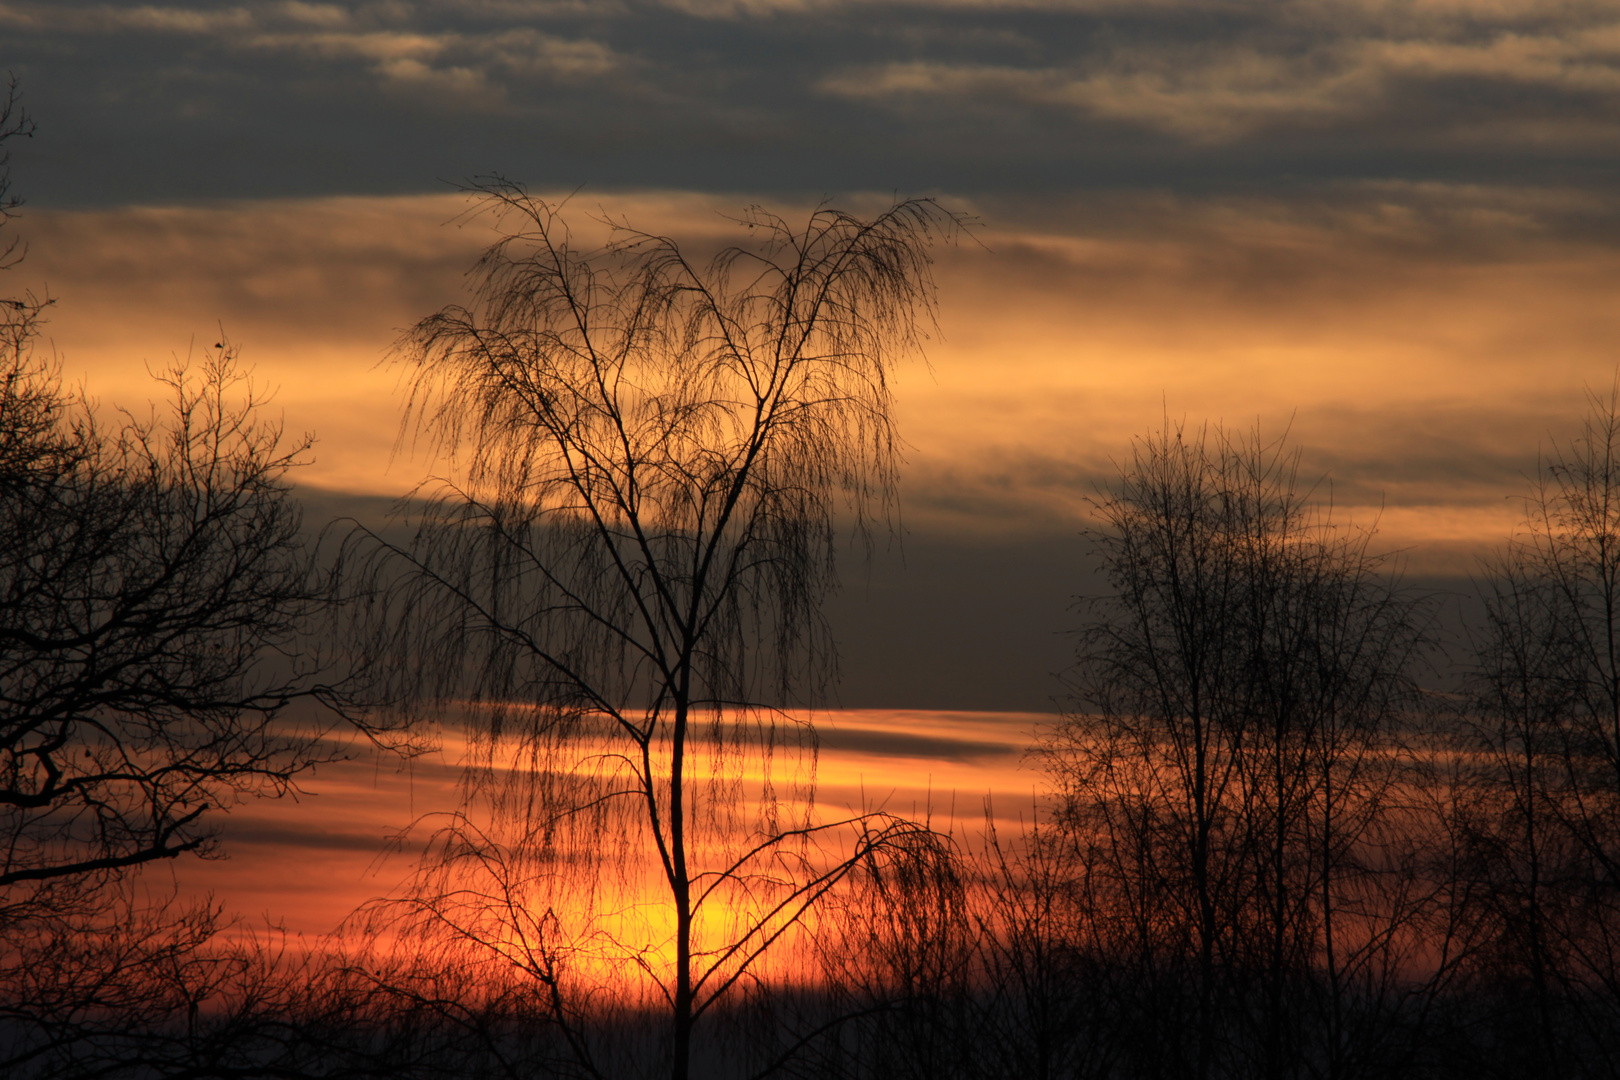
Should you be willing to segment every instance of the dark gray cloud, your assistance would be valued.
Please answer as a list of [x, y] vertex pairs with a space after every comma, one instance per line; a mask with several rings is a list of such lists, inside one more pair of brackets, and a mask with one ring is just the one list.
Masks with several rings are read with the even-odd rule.
[[[1057, 531], [962, 539], [931, 532], [914, 532], [902, 544], [881, 550], [868, 565], [852, 557], [845, 562], [844, 587], [833, 599], [828, 612], [840, 652], [842, 677], [837, 702], [844, 707], [1053, 711], [1065, 704], [1059, 674], [1072, 663], [1075, 596], [1096, 590], [1094, 565], [1076, 527]], [[965, 751], [943, 745], [930, 752], [946, 758]], [[884, 752], [874, 747], [843, 747], [837, 748]]]
[[1205, 0], [1026, 2], [759, 0], [583, 3], [510, 0], [245, 1], [231, 4], [8, 0], [0, 5], [1, 61], [20, 76], [43, 127], [39, 147], [22, 166], [36, 200], [63, 205], [205, 197], [431, 190], [443, 179], [496, 170], [536, 183], [804, 192], [861, 190], [1036, 191], [1091, 186], [1265, 188], [1349, 177], [1592, 183], [1613, 178], [1620, 149], [1620, 13], [1603, 0], [1537, 4], [1334, 0], [1257, 5]]
[[973, 762], [995, 758], [1016, 757], [1024, 753], [1026, 747], [1023, 741], [994, 742], [951, 737], [947, 734], [925, 734], [887, 730], [842, 729], [829, 725], [818, 729], [818, 744], [823, 751], [839, 751], [890, 757], [921, 758], [946, 761]]
[[336, 830], [308, 824], [295, 825], [257, 821], [246, 815], [228, 819], [224, 830], [228, 844], [233, 848], [254, 845], [378, 854], [390, 848], [391, 838], [380, 829], [353, 831]]

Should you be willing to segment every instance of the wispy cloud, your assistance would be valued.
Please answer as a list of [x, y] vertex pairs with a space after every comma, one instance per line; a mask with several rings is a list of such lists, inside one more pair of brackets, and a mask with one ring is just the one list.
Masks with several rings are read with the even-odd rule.
[[[433, 92], [441, 105], [488, 109], [505, 103], [509, 84], [571, 83], [623, 75], [627, 60], [605, 43], [588, 37], [559, 35], [528, 27], [507, 25], [447, 27], [440, 21], [422, 18], [418, 6], [401, 3], [368, 3], [351, 6], [279, 0], [220, 8], [142, 5], [129, 8], [106, 4], [79, 7], [22, 3], [0, 4], [0, 25], [35, 33], [112, 37], [130, 34], [155, 34], [208, 40], [214, 47], [237, 54], [256, 51], [283, 54], [309, 62], [336, 64], [359, 62], [383, 87]], [[514, 8], [502, 17], [516, 18], [524, 9]]]
[[[1504, 91], [1538, 90], [1582, 96], [1605, 117], [1620, 113], [1620, 17], [1598, 25], [1553, 25], [1529, 32], [1518, 27], [1515, 10], [1503, 25], [1490, 25], [1489, 16], [1425, 21], [1418, 26], [1340, 25], [1326, 18], [1313, 23], [1286, 18], [1247, 27], [1244, 32], [1189, 40], [1185, 36], [1138, 33], [1129, 41], [1083, 52], [1061, 64], [988, 64], [971, 60], [914, 59], [853, 66], [828, 74], [816, 85], [825, 94], [903, 107], [932, 96], [979, 108], [1034, 106], [1074, 110], [1099, 119], [1137, 124], [1197, 142], [1228, 142], [1276, 127], [1311, 128], [1371, 117], [1443, 95], [1449, 85], [1495, 86]], [[1496, 109], [1507, 114], [1524, 110], [1504, 101]], [[1464, 122], [1470, 110], [1455, 107], [1455, 122]]]

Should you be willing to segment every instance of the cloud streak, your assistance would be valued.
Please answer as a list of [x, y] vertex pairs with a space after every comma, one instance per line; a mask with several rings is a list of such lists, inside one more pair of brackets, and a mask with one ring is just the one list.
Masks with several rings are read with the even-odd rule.
[[1054, 108], [1150, 129], [1196, 143], [1230, 143], [1274, 129], [1323, 129], [1395, 117], [1418, 103], [1453, 113], [1430, 120], [1456, 138], [1464, 135], [1479, 117], [1451, 100], [1458, 90], [1496, 92], [1497, 110], [1551, 119], [1551, 99], [1590, 113], [1588, 125], [1561, 130], [1588, 139], [1613, 119], [1620, 86], [1620, 22], [1611, 12], [1591, 24], [1580, 18], [1524, 30], [1514, 11], [1463, 14], [1412, 23], [1366, 19], [1367, 11], [1330, 6], [1315, 19], [1305, 19], [1299, 6], [1278, 5], [1274, 20], [1254, 20], [1234, 31], [1190, 38], [1140, 29], [1122, 40], [1080, 49], [1063, 64], [1042, 63], [1037, 49], [1025, 64], [988, 64], [972, 60], [912, 59], [849, 68], [827, 75], [817, 86], [823, 93], [897, 107], [930, 97], [978, 109]]
[[1463, 173], [1533, 184], [1614, 174], [1620, 142], [1620, 15], [1597, 0], [1544, 4], [1387, 3], [1351, 0], [1242, 5], [1204, 0], [1122, 3], [822, 2], [818, 0], [694, 0], [590, 4], [478, 0], [331, 3], [133, 4], [7, 0], [0, 21], [37, 111], [69, 144], [41, 154], [42, 190], [64, 203], [301, 193], [424, 191], [440, 177], [499, 170], [538, 183], [796, 192], [934, 188], [978, 192], [1149, 184], [1185, 191], [1273, 184], [1278, 175], [1454, 181]]
[[215, 55], [265, 53], [283, 56], [292, 62], [338, 69], [357, 63], [383, 89], [428, 92], [439, 108], [485, 110], [507, 106], [510, 88], [600, 79], [624, 74], [625, 59], [599, 41], [548, 34], [534, 27], [508, 26], [456, 29], [413, 20], [407, 4], [376, 4], [353, 7], [292, 1], [205, 9], [143, 5], [128, 8], [105, 4], [83, 7], [30, 4], [0, 4], [0, 25], [45, 37], [124, 38], [133, 35], [206, 40]]
[[[1580, 416], [1584, 390], [1613, 381], [1620, 328], [1620, 215], [1581, 189], [1379, 183], [1304, 191], [1291, 200], [1127, 194], [1066, 199], [979, 199], [981, 242], [939, 252], [942, 338], [929, 344], [929, 365], [902, 368], [896, 384], [902, 431], [911, 445], [904, 487], [910, 527], [949, 535], [1074, 534], [1134, 438], [1169, 422], [1260, 425], [1304, 448], [1304, 474], [1324, 477], [1342, 514], [1406, 540], [1493, 542], [1512, 528], [1517, 494], [1541, 447]], [[316, 487], [366, 492], [405, 491], [426, 465], [391, 457], [397, 431], [396, 375], [382, 362], [401, 327], [463, 295], [464, 272], [493, 233], [484, 219], [463, 220], [460, 196], [291, 200], [107, 211], [37, 212], [22, 222], [33, 245], [25, 280], [61, 298], [50, 331], [71, 375], [111, 402], [149, 397], [145, 368], [221, 322], [279, 392], [290, 426], [319, 433], [319, 462], [301, 478]], [[591, 213], [613, 215], [706, 251], [737, 235], [735, 198], [645, 191], [576, 198], [571, 209], [585, 247], [607, 235]]]

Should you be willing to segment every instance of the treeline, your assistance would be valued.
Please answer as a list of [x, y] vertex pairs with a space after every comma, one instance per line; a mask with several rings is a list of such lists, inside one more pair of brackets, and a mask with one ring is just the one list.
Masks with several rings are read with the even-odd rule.
[[1620, 397], [1594, 398], [1583, 433], [1548, 462], [1521, 533], [1479, 577], [1481, 620], [1446, 641], [1437, 617], [1448, 598], [1403, 586], [1395, 562], [1370, 553], [1370, 535], [1338, 523], [1297, 473], [1298, 458], [1254, 435], [1171, 429], [1141, 441], [1098, 510], [1093, 541], [1109, 587], [1084, 603], [1070, 713], [1035, 750], [1053, 783], [1057, 810], [1042, 826], [966, 869], [945, 931], [913, 933], [920, 890], [894, 891], [865, 956], [877, 962], [870, 1002], [894, 1002], [865, 1018], [845, 1048], [858, 1076], [1603, 1077], [1620, 1070], [1620, 818], [1620, 528]]
[[[1620, 1074], [1620, 397], [1595, 400], [1584, 432], [1545, 467], [1521, 533], [1480, 576], [1483, 614], [1461, 639], [1440, 633], [1442, 598], [1409, 588], [1368, 532], [1336, 519], [1292, 452], [1255, 434], [1171, 428], [1137, 441], [1087, 535], [1106, 584], [1081, 608], [1067, 714], [1032, 749], [1049, 778], [1052, 812], [1022, 835], [965, 837], [878, 812], [825, 821], [811, 803], [814, 736], [788, 706], [823, 693], [835, 666], [820, 605], [832, 587], [836, 522], [885, 525], [899, 467], [886, 378], [934, 311], [928, 249], [969, 224], [927, 199], [902, 202], [870, 220], [820, 207], [802, 228], [758, 210], [744, 219], [754, 239], [699, 266], [670, 239], [623, 229], [606, 250], [578, 252], [553, 207], [504, 182], [479, 189], [504, 233], [480, 264], [472, 303], [426, 318], [400, 342], [412, 422], [459, 472], [402, 507], [408, 520], [380, 533], [354, 523], [311, 537], [287, 479], [308, 445], [263, 422], [228, 342], [163, 374], [169, 409], [108, 421], [34, 347], [49, 298], [6, 300], [0, 374], [0, 1075], [30, 1079], [783, 1076], [842, 1078], [1578, 1077]], [[318, 944], [247, 932], [209, 904], [179, 905], [152, 867], [217, 853], [217, 821], [244, 798], [282, 796], [349, 744], [410, 756], [436, 719], [469, 740], [466, 802], [426, 844], [413, 885]], [[13, 90], [0, 111], [0, 145], [33, 132]], [[651, 912], [642, 934], [614, 930], [625, 909]], [[17, 208], [0, 158], [0, 225]]]

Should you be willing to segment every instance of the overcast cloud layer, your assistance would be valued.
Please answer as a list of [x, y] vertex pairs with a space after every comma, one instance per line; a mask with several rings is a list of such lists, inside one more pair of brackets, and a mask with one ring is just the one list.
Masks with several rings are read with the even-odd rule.
[[317, 460], [299, 476], [314, 516], [367, 511], [421, 479], [426, 462], [390, 455], [399, 426], [393, 374], [379, 364], [402, 327], [460, 296], [463, 272], [492, 235], [481, 225], [446, 227], [465, 207], [447, 184], [494, 172], [573, 199], [575, 221], [601, 208], [704, 249], [734, 227], [722, 215], [756, 199], [795, 214], [825, 196], [858, 211], [924, 192], [979, 218], [978, 242], [940, 251], [941, 338], [897, 379], [897, 413], [910, 450], [903, 488], [909, 546], [879, 551], [870, 578], [853, 569], [832, 613], [845, 649], [844, 705], [1048, 709], [1070, 649], [1071, 597], [1094, 587], [1079, 532], [1133, 438], [1169, 421], [1288, 432], [1344, 519], [1379, 528], [1378, 546], [1404, 548], [1411, 572], [1455, 583], [1514, 529], [1537, 456], [1576, 430], [1589, 388], [1607, 392], [1620, 359], [1620, 6], [1612, 0], [1305, 0], [1242, 4], [1212, 0], [667, 0], [432, 0], [124, 3], [0, 0], [0, 69], [16, 74], [39, 135], [12, 148], [16, 189], [33, 203], [17, 227], [33, 247], [0, 295], [30, 287], [58, 298], [48, 333], [68, 375], [106, 402], [141, 403], [152, 391], [144, 366], [229, 334], [278, 394], [289, 427], [318, 433]]
[[1353, 178], [1596, 185], [1615, 178], [1620, 135], [1620, 9], [1610, 0], [1301, 0], [1249, 5], [1211, 0], [928, 0], [870, 3], [853, 0], [381, 0], [374, 2], [123, 3], [0, 1], [0, 61], [18, 75], [46, 129], [27, 172], [34, 200], [58, 205], [268, 195], [425, 191], [476, 172], [502, 172], [538, 185], [640, 186], [815, 193], [854, 190], [1037, 191], [1093, 186], [1238, 189]]

